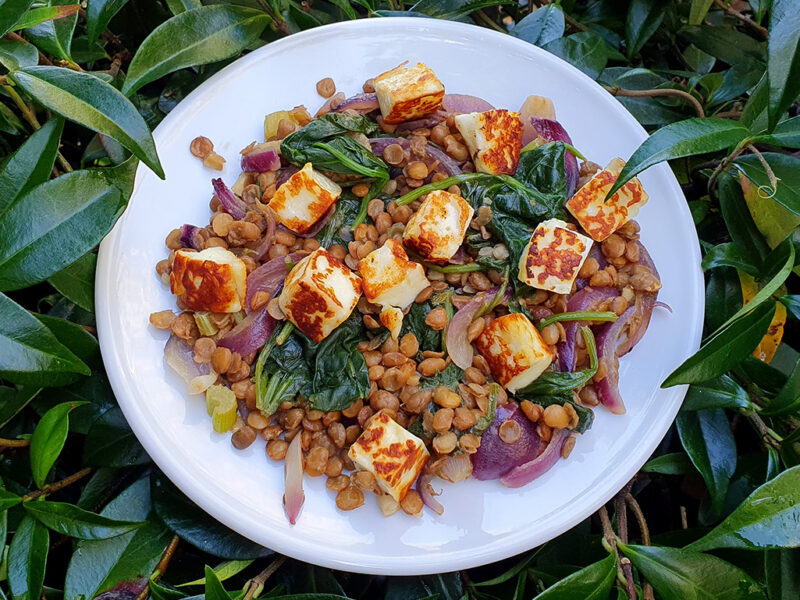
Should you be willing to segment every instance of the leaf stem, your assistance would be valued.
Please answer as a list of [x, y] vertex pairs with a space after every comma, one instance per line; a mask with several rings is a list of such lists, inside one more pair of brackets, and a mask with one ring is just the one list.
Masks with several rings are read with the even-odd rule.
[[[651, 542], [650, 541], [649, 528], [642, 510], [638, 502], [630, 492], [625, 496], [625, 500], [636, 518], [642, 537], [643, 544], [649, 546]], [[643, 588], [643, 596], [644, 600], [654, 600], [654, 591], [652, 586], [649, 582], [645, 582]]]
[[606, 90], [614, 96], [631, 97], [673, 97], [680, 98], [690, 103], [693, 107], [698, 117], [705, 118], [705, 112], [700, 102], [691, 94], [685, 91], [668, 88], [662, 89], [634, 90], [624, 89], [614, 86], [603, 86]]
[[145, 600], [149, 595], [151, 582], [157, 582], [165, 572], [176, 550], [180, 540], [179, 536], [174, 535], [170, 542], [145, 585], [143, 589], [136, 598], [136, 600]]
[[737, 146], [732, 153], [723, 159], [713, 172], [708, 182], [708, 189], [710, 194], [713, 194], [713, 190], [715, 186], [716, 182], [719, 177], [735, 158], [742, 154], [745, 149], [750, 143], [751, 139], [748, 137], [737, 145]]
[[507, 33], [507, 31], [499, 25], [485, 13], [482, 9], [479, 9], [473, 13], [473, 17], [485, 25], [493, 29], [502, 33]]
[[[776, 175], [764, 157], [756, 147], [752, 144], [748, 144], [746, 148], [755, 154], [764, 168], [770, 182], [770, 188], [772, 189], [767, 190], [768, 196], [766, 197], [773, 197], [777, 191], [777, 186], [780, 179]], [[761, 189], [762, 185], [759, 189], [759, 193]]]
[[31, 444], [29, 439], [12, 440], [13, 439], [0, 438], [0, 448], [16, 448], [27, 447]]
[[715, 0], [715, 5], [724, 10], [725, 13], [739, 20], [756, 32], [759, 33], [762, 38], [766, 40], [769, 33], [768, 29], [760, 25], [747, 16], [732, 7], [721, 0]]
[[83, 478], [89, 474], [92, 470], [91, 468], [87, 467], [64, 479], [45, 486], [40, 489], [25, 495], [22, 497], [22, 501], [25, 502], [49, 495], [62, 489]]
[[284, 563], [286, 560], [286, 556], [281, 556], [273, 561], [267, 568], [250, 580], [248, 588], [243, 600], [251, 600], [262, 590], [265, 583]]

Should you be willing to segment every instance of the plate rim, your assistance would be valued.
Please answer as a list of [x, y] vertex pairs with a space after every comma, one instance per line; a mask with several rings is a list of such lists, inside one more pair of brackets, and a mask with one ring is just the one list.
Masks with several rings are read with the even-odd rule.
[[[288, 51], [296, 44], [302, 44], [337, 31], [362, 30], [372, 36], [380, 28], [406, 28], [409, 34], [419, 34], [424, 31], [465, 35], [480, 43], [502, 42], [519, 48], [521, 53], [532, 55], [538, 60], [554, 63], [558, 69], [583, 79], [586, 84], [599, 85], [573, 65], [539, 47], [507, 34], [464, 23], [416, 17], [392, 17], [376, 19], [361, 19], [324, 25], [271, 42], [231, 63], [197, 87], [162, 120], [152, 133], [156, 143], [168, 134], [173, 123], [190, 115], [196, 101], [221, 82], [256, 63]], [[170, 458], [168, 445], [148, 434], [145, 423], [140, 422], [133, 402], [120, 401], [127, 393], [123, 364], [113, 343], [110, 304], [105, 293], [111, 282], [114, 266], [111, 257], [125, 219], [124, 213], [100, 245], [95, 282], [96, 319], [101, 352], [109, 381], [128, 424], [155, 464], [191, 500], [212, 517], [248, 539], [253, 539], [245, 531], [235, 512], [225, 511], [218, 498]], [[267, 547], [282, 554], [325, 567], [353, 572], [388, 575], [423, 575], [470, 568], [502, 560], [528, 550], [544, 542], [504, 535], [482, 549], [451, 552], [423, 552], [413, 557], [392, 557], [390, 564], [379, 555], [366, 560], [363, 552], [349, 552], [344, 548], [338, 548], [335, 557], [326, 547], [275, 529]], [[676, 416], [688, 386], [670, 388], [672, 406], [670, 422], [659, 436], [650, 436], [650, 443], [636, 447], [635, 460], [627, 461], [626, 468], [616, 470], [604, 487], [603, 500], [589, 503], [559, 525], [546, 530], [547, 539], [552, 539], [570, 529], [595, 512], [632, 478], [663, 439]], [[691, 257], [694, 261], [695, 298], [691, 304], [697, 307], [697, 317], [683, 333], [691, 339], [691, 347], [696, 351], [701, 338], [705, 298], [696, 228], [691, 227]], [[637, 130], [643, 141], [648, 133], [615, 98], [606, 93], [606, 104]], [[651, 168], [667, 173], [672, 193], [684, 197], [677, 180], [667, 164], [663, 163]], [[677, 205], [680, 221], [692, 222], [688, 204]], [[135, 178], [132, 201], [147, 167], [140, 163]], [[262, 545], [264, 540], [252, 540]]]

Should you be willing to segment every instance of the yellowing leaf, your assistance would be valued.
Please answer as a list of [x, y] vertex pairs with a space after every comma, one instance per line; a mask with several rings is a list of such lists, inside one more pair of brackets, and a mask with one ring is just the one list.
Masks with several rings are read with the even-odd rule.
[[[785, 306], [781, 302], [776, 302], [776, 309], [774, 315], [767, 332], [753, 353], [754, 357], [766, 363], [770, 363], [773, 358], [782, 339], [787, 318], [787, 311]], [[741, 271], [738, 271], [740, 281], [742, 289], [743, 301], [745, 303], [749, 302], [758, 292], [758, 285], [754, 278], [750, 275]]]

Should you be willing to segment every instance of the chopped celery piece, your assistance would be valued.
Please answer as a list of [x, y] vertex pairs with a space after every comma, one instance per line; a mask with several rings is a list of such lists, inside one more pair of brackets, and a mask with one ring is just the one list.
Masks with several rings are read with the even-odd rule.
[[237, 325], [243, 321], [246, 316], [246, 312], [243, 310], [238, 311], [240, 312], [233, 313], [233, 318], [235, 322]]
[[233, 426], [236, 420], [237, 410], [237, 403], [235, 395], [231, 390], [223, 385], [213, 385], [206, 390], [206, 405], [208, 414], [212, 417], [212, 423], [214, 430], [218, 433], [223, 433], [229, 431]]
[[201, 336], [213, 336], [219, 331], [218, 327], [210, 320], [210, 314], [207, 312], [194, 312], [194, 318]]

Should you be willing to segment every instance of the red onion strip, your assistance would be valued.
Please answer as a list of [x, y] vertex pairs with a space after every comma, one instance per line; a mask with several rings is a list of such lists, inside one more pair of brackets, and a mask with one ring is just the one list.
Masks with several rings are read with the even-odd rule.
[[277, 171], [281, 165], [280, 158], [277, 152], [273, 149], [267, 149], [269, 150], [252, 152], [248, 154], [243, 154], [241, 158], [241, 167], [244, 172], [252, 172], [263, 173], [269, 171]]
[[190, 248], [200, 251], [202, 248], [202, 244], [199, 236], [200, 228], [185, 223], [181, 228], [181, 232], [180, 241], [183, 247]]
[[431, 474], [421, 474], [417, 481], [417, 490], [421, 497], [425, 505], [439, 515], [442, 515], [444, 511], [444, 507], [435, 498], [436, 494], [431, 484], [433, 477]]
[[[466, 369], [472, 365], [472, 359], [474, 355], [474, 350], [467, 336], [469, 326], [480, 309], [493, 299], [494, 295], [491, 291], [484, 294], [474, 296], [472, 300], [456, 312], [448, 324], [445, 340], [448, 354], [455, 365], [462, 369]], [[492, 291], [496, 293], [496, 289]]]
[[371, 112], [380, 108], [376, 93], [361, 93], [346, 99], [341, 103], [331, 109], [331, 112], [341, 112], [348, 109], [364, 114]]
[[514, 488], [521, 487], [529, 483], [549, 470], [558, 460], [561, 456], [561, 450], [569, 434], [568, 430], [560, 429], [553, 432], [551, 440], [543, 452], [536, 458], [526, 463], [515, 468], [500, 478], [501, 483], [508, 487]]
[[221, 178], [212, 179], [212, 185], [215, 193], [223, 208], [235, 219], [240, 220], [246, 216], [247, 209], [244, 201], [237, 197], [223, 182]]
[[[616, 297], [619, 293], [616, 288], [608, 287], [585, 287], [573, 295], [567, 302], [566, 312], [590, 311], [600, 302]], [[561, 370], [571, 372], [575, 370], [577, 353], [576, 349], [577, 337], [580, 327], [583, 323], [579, 321], [568, 321], [562, 323], [565, 333], [565, 341], [558, 344], [559, 361]]]
[[272, 210], [268, 208], [263, 209], [267, 227], [259, 244], [253, 248], [255, 254], [254, 258], [258, 261], [261, 261], [268, 253], [272, 245], [277, 225], [275, 216]]
[[461, 113], [486, 112], [494, 109], [493, 105], [481, 98], [475, 96], [460, 94], [445, 94], [442, 100], [441, 106], [443, 110], [453, 113]]
[[253, 296], [258, 292], [267, 292], [270, 296], [274, 295], [282, 284], [288, 272], [287, 259], [292, 263], [296, 263], [306, 255], [304, 253], [297, 252], [284, 256], [277, 257], [260, 266], [251, 272], [247, 278], [247, 291], [245, 305], [245, 312], [251, 313], [251, 304]]
[[291, 524], [295, 524], [305, 500], [303, 488], [303, 460], [301, 440], [301, 435], [295, 435], [288, 447], [285, 459], [285, 484], [284, 505], [287, 516]]

